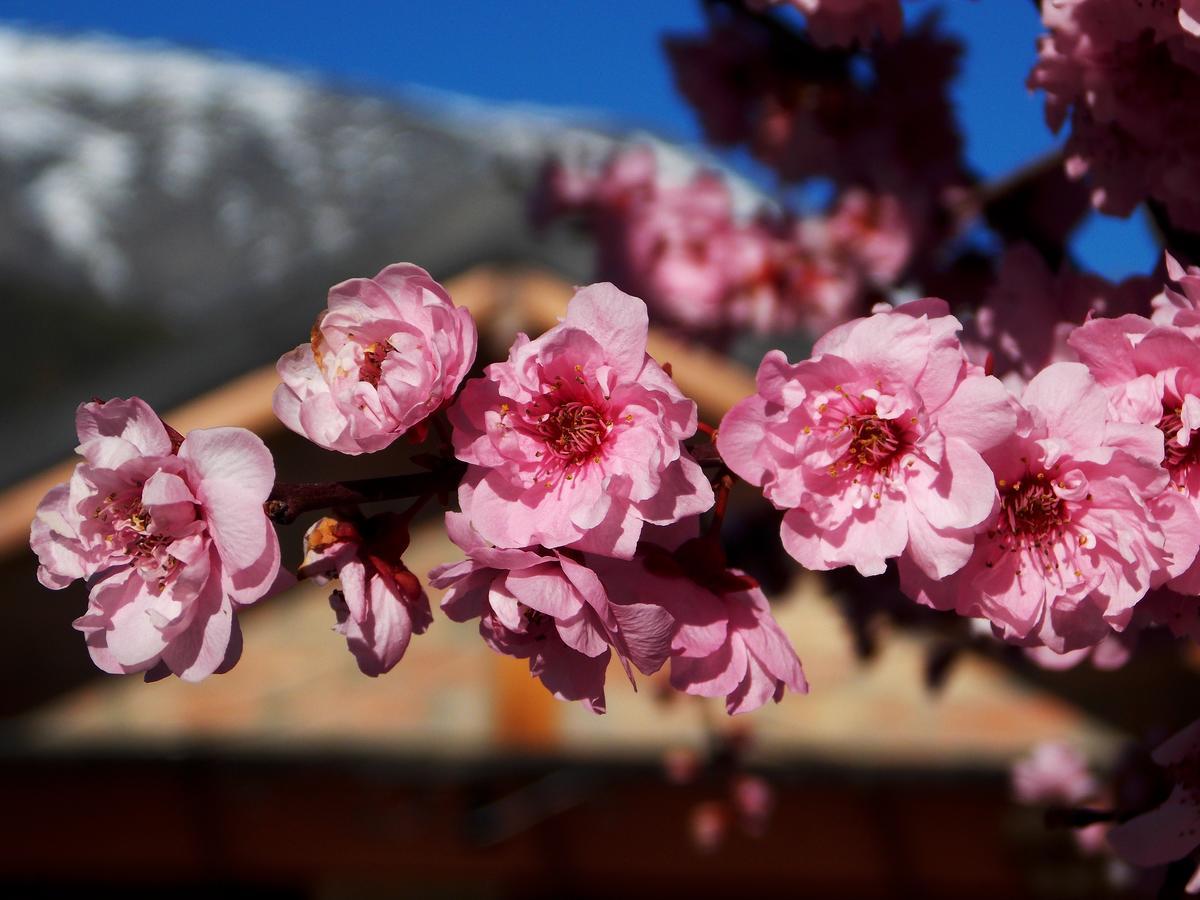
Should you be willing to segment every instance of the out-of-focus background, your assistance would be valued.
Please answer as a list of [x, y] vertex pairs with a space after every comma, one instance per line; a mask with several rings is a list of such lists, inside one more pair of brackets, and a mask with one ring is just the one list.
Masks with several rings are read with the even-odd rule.
[[[1007, 764], [1041, 739], [1067, 739], [1101, 760], [1115, 747], [1108, 682], [1093, 673], [1033, 681], [985, 658], [960, 660], [939, 692], [928, 691], [930, 648], [925, 637], [896, 633], [865, 666], [822, 583], [790, 571], [779, 593], [778, 617], [801, 654], [813, 692], [731, 723], [718, 705], [664, 700], [664, 686], [650, 678], [636, 694], [613, 677], [606, 717], [552, 700], [517, 661], [492, 655], [472, 629], [440, 618], [390, 675], [363, 678], [332, 627], [327, 590], [305, 585], [244, 614], [245, 656], [234, 672], [194, 685], [101, 675], [70, 625], [86, 603], [80, 586], [53, 595], [37, 586], [26, 532], [34, 503], [65, 471], [77, 402], [95, 396], [143, 395], [180, 430], [217, 423], [250, 426], [270, 443], [282, 478], [353, 477], [395, 470], [404, 450], [353, 460], [320, 451], [282, 429], [269, 412], [275, 358], [303, 340], [330, 284], [404, 258], [428, 267], [480, 320], [484, 356], [501, 354], [516, 331], [547, 328], [592, 267], [590, 243], [576, 231], [530, 227], [526, 200], [548, 155], [597, 160], [624, 143], [654, 141], [662, 165], [684, 170], [713, 163], [674, 88], [658, 42], [663, 34], [699, 28], [702, 14], [690, 0], [324, 4], [7, 3], [0, 4], [0, 281], [9, 382], [0, 399], [5, 440], [0, 459], [0, 785], [0, 888], [6, 896], [58, 895], [87, 887], [91, 896], [134, 896], [425, 897], [716, 895], [782, 890], [798, 896], [1090, 896], [1096, 874], [1076, 862], [1066, 837], [1047, 839], [1036, 817], [1008, 803]], [[970, 164], [994, 178], [1056, 145], [1024, 83], [1039, 22], [1029, 2], [911, 3], [912, 17], [944, 4], [946, 24], [968, 47], [955, 91]], [[686, 784], [671, 783], [664, 763], [718, 747], [775, 785], [776, 807], [765, 835], [743, 834], [733, 823], [720, 847], [705, 851], [695, 832], [731, 784], [719, 765]], [[711, 422], [753, 387], [748, 369], [659, 337], [656, 348]], [[1074, 240], [1081, 263], [1112, 277], [1147, 271], [1157, 262], [1144, 223], [1092, 217]], [[418, 573], [458, 555], [432, 518], [420, 521], [408, 563]], [[772, 183], [749, 159], [722, 160], [749, 201]], [[1125, 702], [1149, 723], [1167, 697]], [[283, 534], [294, 562], [303, 524]]]

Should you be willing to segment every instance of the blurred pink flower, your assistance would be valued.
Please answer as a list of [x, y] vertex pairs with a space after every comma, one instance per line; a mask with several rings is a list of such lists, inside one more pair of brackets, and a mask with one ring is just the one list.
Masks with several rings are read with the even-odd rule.
[[589, 566], [568, 554], [544, 549], [506, 549], [490, 546], [462, 514], [448, 513], [445, 520], [450, 537], [468, 556], [461, 562], [437, 566], [430, 574], [430, 585], [447, 590], [441, 605], [448, 618], [460, 622], [479, 617], [481, 635], [496, 652], [529, 660], [530, 670], [558, 699], [583, 701], [594, 713], [605, 712], [604, 681], [612, 647], [633, 681], [630, 662], [646, 675], [658, 670], [669, 653], [673, 620], [661, 606], [634, 602], [611, 602], [603, 584]]
[[407, 517], [388, 512], [357, 523], [330, 517], [319, 519], [305, 534], [305, 556], [298, 574], [321, 583], [337, 578], [341, 587], [331, 593], [330, 601], [337, 617], [336, 630], [343, 635], [362, 672], [373, 677], [388, 672], [403, 657], [413, 634], [422, 634], [433, 621], [429, 601], [417, 578], [403, 565], [402, 556], [409, 543]]
[[664, 524], [708, 510], [714, 498], [707, 478], [681, 445], [697, 428], [696, 403], [684, 397], [669, 376], [646, 352], [647, 318], [645, 303], [605, 283], [581, 288], [569, 303], [566, 319], [534, 341], [519, 334], [506, 361], [488, 366], [486, 377], [469, 381], [450, 412], [456, 456], [470, 465], [459, 490], [460, 507], [485, 540], [502, 548], [572, 545], [590, 552], [631, 558], [644, 522]]
[[689, 833], [693, 846], [699, 851], [705, 853], [715, 852], [726, 838], [729, 824], [729, 812], [725, 804], [718, 801], [705, 801], [694, 806], [690, 812], [688, 822]]
[[91, 658], [101, 669], [113, 673], [147, 672], [148, 679], [173, 673], [193, 682], [233, 666], [240, 654], [241, 642], [235, 611], [263, 597], [276, 582], [280, 562], [278, 540], [262, 506], [274, 484], [274, 464], [261, 439], [241, 428], [196, 429], [183, 439], [168, 429], [144, 401], [136, 398], [82, 404], [76, 415], [81, 461], [68, 482], [52, 489], [38, 507], [30, 542], [39, 559], [39, 581], [54, 590], [82, 578], [90, 584], [89, 610], [73, 624], [85, 634]]
[[726, 181], [714, 172], [699, 172], [687, 184], [666, 185], [649, 147], [618, 151], [597, 173], [569, 170], [556, 162], [547, 169], [538, 205], [542, 219], [570, 211], [583, 212], [597, 239], [597, 271], [604, 277], [646, 299], [653, 318], [702, 334], [727, 339], [730, 325], [766, 334], [799, 327], [822, 331], [849, 318], [860, 305], [868, 284], [884, 290], [901, 274], [911, 255], [913, 235], [908, 217], [896, 198], [855, 189], [845, 193], [829, 218], [814, 215], [799, 219], [763, 210], [757, 216], [738, 221]]
[[379, 451], [410, 430], [422, 428], [425, 420], [451, 399], [474, 361], [477, 339], [473, 318], [465, 308], [455, 307], [447, 292], [422, 268], [406, 263], [390, 265], [373, 278], [354, 278], [330, 288], [328, 307], [317, 319], [310, 341], [280, 358], [277, 368], [283, 382], [274, 394], [275, 415], [290, 429], [325, 448], [353, 455]]
[[773, 788], [763, 777], [752, 775], [740, 775], [734, 779], [731, 788], [731, 799], [744, 830], [753, 836], [762, 836], [766, 831], [770, 817], [775, 805], [775, 797]]
[[1078, 359], [1066, 340], [1073, 330], [1092, 314], [1111, 317], [1145, 311], [1154, 289], [1150, 278], [1135, 277], [1116, 285], [1094, 275], [1064, 270], [1054, 274], [1034, 247], [1022, 243], [1005, 251], [996, 279], [964, 333], [963, 343], [972, 359], [982, 364], [990, 357], [991, 371], [1018, 394], [1036, 373], [1051, 363]]
[[755, 581], [736, 569], [726, 569], [719, 543], [700, 536], [671, 549], [644, 541], [633, 562], [594, 560], [592, 564], [612, 597], [621, 597], [652, 606], [663, 605], [677, 623], [671, 641], [671, 685], [680, 691], [704, 697], [725, 697], [728, 714], [751, 712], [769, 701], [780, 702], [786, 689], [807, 694], [808, 687], [798, 658], [787, 637], [772, 616], [767, 599]]
[[962, 615], [987, 617], [1005, 639], [1030, 646], [1042, 644], [1061, 654], [1097, 643], [1113, 630], [1124, 631], [1146, 591], [1169, 577], [1168, 567], [1190, 564], [1190, 558], [1173, 560], [1171, 549], [1194, 554], [1200, 533], [1188, 542], [1161, 526], [1152, 505], [1168, 482], [1162, 465], [1162, 435], [1154, 426], [1123, 423], [1110, 416], [1106, 393], [1081, 363], [1055, 363], [1033, 378], [1021, 398], [1023, 412], [1015, 435], [984, 454], [1000, 490], [999, 512], [976, 539], [970, 561], [953, 576], [936, 581], [903, 559], [900, 568], [902, 587], [910, 596], [938, 609], [955, 609]]
[[776, 507], [787, 510], [781, 532], [786, 550], [809, 569], [824, 570], [852, 564], [864, 575], [882, 574], [887, 560], [906, 552], [934, 578], [943, 577], [961, 567], [971, 553], [972, 533], [992, 512], [997, 499], [992, 474], [979, 454], [1005, 439], [1015, 426], [1015, 414], [1003, 385], [969, 365], [955, 334], [960, 327], [941, 300], [924, 300], [850, 322], [831, 331], [815, 344], [812, 358], [790, 366], [780, 351], [769, 351], [758, 370], [758, 392], [734, 406], [720, 425], [717, 442], [724, 460], [741, 477], [758, 486]]
[[914, 239], [913, 227], [901, 202], [894, 196], [887, 194], [874, 195], [858, 187], [843, 192], [827, 224], [830, 243], [857, 268], [861, 268], [877, 285], [891, 285], [902, 274], [912, 255]]
[[1174, 784], [1170, 794], [1160, 806], [1113, 827], [1108, 832], [1109, 844], [1123, 860], [1137, 866], [1155, 866], [1181, 859], [1200, 845], [1200, 719], [1162, 743], [1153, 753], [1153, 761], [1166, 769]]
[[1088, 769], [1087, 759], [1080, 751], [1065, 743], [1048, 741], [1037, 744], [1029, 755], [1015, 762], [1012, 768], [1012, 782], [1014, 794], [1018, 802], [1027, 805], [1053, 805], [1076, 806], [1092, 798], [1100, 787]]

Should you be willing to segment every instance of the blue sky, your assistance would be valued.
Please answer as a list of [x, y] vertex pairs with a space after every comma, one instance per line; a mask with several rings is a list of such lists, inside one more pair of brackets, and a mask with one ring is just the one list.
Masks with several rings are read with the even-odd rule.
[[[95, 31], [142, 39], [154, 39], [315, 72], [353, 87], [387, 91], [416, 84], [490, 99], [589, 109], [690, 142], [700, 138], [694, 120], [675, 92], [658, 42], [663, 32], [696, 30], [704, 20], [697, 0], [400, 0], [347, 3], [211, 0], [205, 3], [132, 0], [101, 4], [91, 0], [0, 0], [0, 21], [62, 31]], [[1024, 87], [1040, 26], [1032, 3], [1016, 0], [916, 0], [906, 6], [910, 18], [930, 8], [944, 8], [947, 25], [967, 42], [963, 74], [956, 91], [970, 162], [985, 175], [999, 175], [1056, 146], [1042, 120], [1041, 101]], [[1158, 258], [1143, 221], [1094, 216], [1082, 232], [1075, 250], [1086, 265], [1112, 278], [1149, 270]]]

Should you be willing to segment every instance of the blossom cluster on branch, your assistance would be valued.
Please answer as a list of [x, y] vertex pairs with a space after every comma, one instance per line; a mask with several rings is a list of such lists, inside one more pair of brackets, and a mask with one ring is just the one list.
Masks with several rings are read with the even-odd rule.
[[741, 328], [765, 335], [799, 328], [818, 332], [866, 310], [869, 297], [880, 298], [905, 270], [912, 251], [912, 229], [900, 202], [890, 194], [874, 195], [863, 189], [846, 190], [828, 215], [797, 217], [763, 209], [753, 216], [738, 217], [727, 181], [715, 172], [700, 172], [685, 184], [670, 184], [660, 175], [652, 149], [642, 147], [618, 152], [598, 171], [569, 168], [557, 160], [549, 163], [534, 210], [541, 221], [576, 213], [588, 223], [597, 241], [597, 272], [645, 298], [657, 320], [711, 340], [726, 339]]
[[[584, 219], [596, 238], [598, 282], [576, 289], [560, 322], [539, 336], [517, 335], [504, 358], [478, 366], [476, 322], [425, 269], [406, 262], [333, 286], [307, 340], [279, 360], [274, 412], [285, 426], [323, 449], [355, 457], [410, 445], [407, 472], [346, 482], [282, 483], [264, 443], [242, 428], [211, 428], [180, 435], [139, 398], [85, 402], [77, 412], [80, 464], [39, 505], [30, 536], [45, 587], [87, 584], [87, 612], [74, 622], [101, 670], [196, 681], [232, 668], [242, 651], [237, 612], [291, 585], [274, 527], [311, 514], [294, 575], [329, 587], [334, 626], [365, 675], [386, 674], [436, 621], [426, 586], [441, 592], [440, 611], [452, 622], [472, 622], [490, 649], [523, 661], [553, 696], [604, 713], [609, 669], [723, 703], [733, 715], [809, 690], [800, 660], [757, 578], [763, 558], [830, 574], [861, 618], [883, 609], [939, 622], [958, 642], [928, 672], [932, 687], [967, 640], [1045, 668], [1121, 668], [1155, 638], [1200, 642], [1200, 270], [1178, 261], [1200, 253], [1200, 143], [1192, 117], [1200, 95], [1200, 8], [1194, 0], [1048, 0], [1041, 5], [1046, 34], [1029, 84], [1045, 91], [1050, 125], [1072, 127], [1064, 152], [989, 185], [965, 164], [949, 91], [961, 49], [931, 16], [904, 32], [900, 0], [711, 0], [708, 33], [665, 41], [675, 80], [715, 146], [742, 146], [782, 184], [825, 182], [831, 200], [821, 213], [795, 214], [780, 203], [742, 212], [725, 177], [708, 169], [674, 182], [648, 148], [624, 148], [593, 169], [549, 160], [531, 205], [541, 224], [569, 215]], [[1074, 750], [1044, 747], [1017, 767], [1013, 786], [1022, 803], [1054, 806], [1052, 820], [1077, 827], [1082, 848], [1107, 847], [1130, 865], [1200, 891], [1190, 860], [1200, 844], [1200, 725], [1192, 724], [1138, 763], [1158, 788], [1132, 795], [1101, 783]], [[647, 346], [651, 321], [709, 345], [728, 348], [739, 330], [809, 348], [798, 361], [773, 348], [759, 362], [754, 391], [711, 425]], [[1115, 284], [1076, 268], [1067, 243], [1089, 200], [1103, 211], [1126, 214], [1145, 201], [1167, 249], [1159, 271]], [[757, 830], [772, 805], [766, 784], [735, 769], [729, 797], [694, 811], [696, 841], [713, 846], [732, 820]], [[415, 573], [404, 563], [414, 521], [439, 509], [460, 558]], [[762, 493], [759, 513], [728, 513], [739, 480]]]
[[1046, 92], [1046, 119], [1056, 132], [1070, 121], [1067, 168], [1074, 177], [1088, 176], [1094, 205], [1108, 213], [1126, 216], [1146, 197], [1161, 202], [1172, 225], [1193, 230], [1200, 229], [1200, 130], [1196, 126], [1194, 112], [1200, 100], [1200, 32], [1194, 0], [1129, 3], [1125, 0], [1056, 0], [1042, 4], [1043, 21], [1049, 33], [1041, 39], [1038, 61], [1030, 75], [1028, 85]]
[[[757, 393], [734, 406], [717, 429], [711, 477], [685, 443], [697, 435], [697, 407], [648, 353], [646, 304], [607, 283], [578, 289], [562, 322], [534, 340], [520, 334], [505, 359], [464, 381], [476, 346], [472, 320], [424, 271], [407, 264], [333, 288], [312, 341], [280, 360], [279, 419], [320, 444], [353, 453], [440, 425], [447, 483], [431, 477], [408, 513], [362, 516], [336, 491], [326, 499], [335, 512], [309, 528], [301, 576], [339, 579], [338, 622], [366, 672], [386, 672], [429, 623], [428, 600], [402, 559], [416, 507], [457, 484], [458, 513], [449, 513], [450, 534], [469, 559], [433, 573], [453, 617], [476, 617], [490, 645], [524, 657], [558, 695], [603, 707], [602, 679], [610, 649], [628, 666], [650, 674], [671, 658], [673, 683], [688, 692], [724, 694], [732, 710], [756, 706], [785, 687], [804, 690], [803, 676], [754, 579], [724, 564], [719, 534], [731, 473], [758, 487], [783, 516], [781, 546], [810, 571], [852, 566], [865, 576], [879, 575], [896, 559], [904, 592], [921, 604], [989, 621], [1003, 640], [1068, 655], [1130, 630], [1163, 623], [1186, 635], [1195, 629], [1196, 601], [1152, 601], [1154, 616], [1135, 615], [1146, 596], [1191, 598], [1200, 593], [1200, 456], [1191, 438], [1200, 425], [1200, 274], [1170, 262], [1178, 283], [1156, 298], [1154, 316], [1091, 317], [1064, 336], [1077, 361], [1054, 361], [1008, 388], [967, 353], [947, 303], [934, 298], [888, 307], [830, 329], [798, 364], [772, 349], [758, 368]], [[273, 466], [257, 438], [237, 429], [201, 430], [182, 439], [137, 399], [85, 404], [78, 413], [81, 463], [71, 481], [48, 494], [32, 530], [45, 585], [88, 579], [94, 609], [77, 623], [103, 668], [203, 677], [228, 661], [235, 606], [259, 599], [277, 580], [279, 549], [262, 507], [272, 492]], [[1019, 333], [1006, 346], [1022, 359]], [[708, 526], [699, 520], [720, 500]]]

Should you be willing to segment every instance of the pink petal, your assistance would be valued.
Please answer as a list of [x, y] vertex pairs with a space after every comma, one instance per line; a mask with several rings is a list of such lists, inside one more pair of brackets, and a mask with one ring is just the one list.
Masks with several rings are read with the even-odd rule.
[[143, 456], [166, 456], [172, 453], [171, 440], [160, 418], [147, 403], [138, 397], [126, 399], [115, 399], [102, 403], [92, 402], [79, 405], [76, 414], [76, 426], [79, 442], [83, 444], [107, 437], [116, 437], [132, 445]]
[[632, 379], [637, 377], [645, 362], [648, 327], [648, 315], [644, 302], [621, 291], [608, 282], [586, 286], [577, 291], [569, 304], [565, 324], [603, 338], [605, 357], [623, 378]]
[[1013, 400], [1002, 383], [997, 378], [979, 376], [964, 379], [948, 400], [936, 413], [937, 428], [947, 437], [959, 438], [981, 453], [998, 445], [1015, 431], [1017, 418]]

